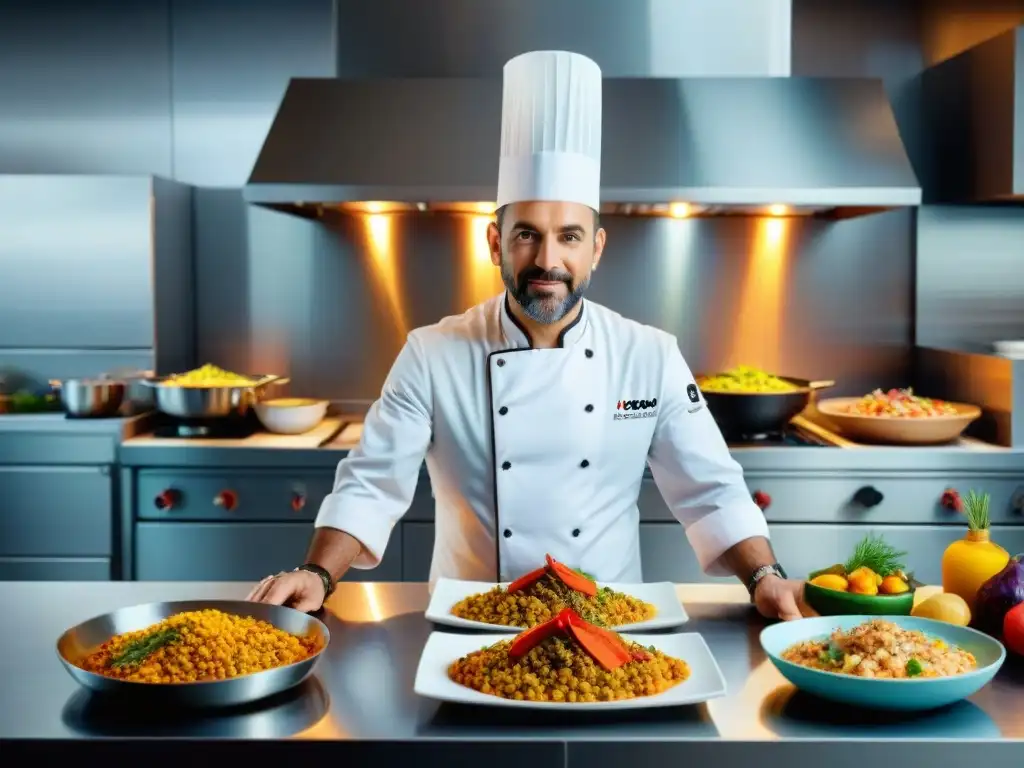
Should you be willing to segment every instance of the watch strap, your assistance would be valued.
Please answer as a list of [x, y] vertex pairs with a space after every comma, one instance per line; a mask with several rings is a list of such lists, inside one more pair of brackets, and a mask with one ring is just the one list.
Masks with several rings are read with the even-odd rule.
[[780, 563], [776, 563], [760, 566], [755, 570], [747, 584], [748, 593], [753, 600], [758, 583], [767, 576], [774, 575], [784, 579], [788, 578]]
[[335, 583], [330, 573], [323, 567], [314, 563], [306, 563], [294, 569], [297, 571], [303, 570], [313, 573], [320, 577], [323, 583], [324, 591], [324, 602], [332, 594], [335, 588]]

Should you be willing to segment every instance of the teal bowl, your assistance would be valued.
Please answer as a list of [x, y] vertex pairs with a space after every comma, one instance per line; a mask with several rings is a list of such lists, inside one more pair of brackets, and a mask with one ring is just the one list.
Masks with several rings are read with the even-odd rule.
[[915, 593], [913, 589], [905, 593], [894, 595], [866, 595], [829, 589], [806, 581], [804, 591], [805, 602], [821, 616], [844, 615], [909, 616], [913, 608]]
[[782, 653], [794, 644], [827, 637], [836, 629], [847, 631], [875, 617], [868, 614], [830, 617], [818, 617], [778, 623], [764, 629], [760, 635], [760, 645], [772, 663], [787, 680], [799, 690], [834, 702], [872, 709], [896, 711], [920, 711], [941, 708], [970, 697], [992, 680], [1006, 659], [1006, 650], [1000, 642], [975, 630], [929, 619], [906, 616], [892, 616], [887, 619], [905, 629], [918, 631], [964, 649], [974, 655], [978, 665], [975, 670], [960, 675], [936, 678], [882, 679], [863, 678], [804, 667], [781, 659]]

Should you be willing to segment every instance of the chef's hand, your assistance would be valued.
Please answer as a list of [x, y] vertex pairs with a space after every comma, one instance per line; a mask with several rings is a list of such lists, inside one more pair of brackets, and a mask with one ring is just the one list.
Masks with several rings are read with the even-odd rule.
[[315, 611], [321, 608], [325, 598], [324, 582], [318, 575], [306, 570], [284, 572], [263, 578], [245, 598], [250, 601], [278, 605], [286, 605], [300, 611], [307, 612]]
[[817, 614], [804, 602], [804, 580], [785, 579], [772, 575], [764, 578], [758, 583], [754, 593], [754, 602], [761, 615], [770, 619], [777, 619], [785, 621], [798, 619]]

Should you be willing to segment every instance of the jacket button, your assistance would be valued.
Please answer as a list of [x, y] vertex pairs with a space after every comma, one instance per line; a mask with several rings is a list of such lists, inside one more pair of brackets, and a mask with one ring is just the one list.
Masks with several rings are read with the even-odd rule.
[[[588, 358], [592, 358], [594, 354], [592, 350], [586, 348], [585, 352], [585, 356]], [[499, 362], [499, 366], [501, 364], [500, 360]]]
[[497, 366], [501, 367], [505, 365], [505, 360], [501, 358], [500, 357], [497, 361]]
[[577, 528], [572, 531], [572, 536], [575, 537], [579, 537], [580, 533], [580, 529]]
[[595, 407], [591, 404], [589, 404], [585, 406], [585, 411], [589, 413], [593, 411]]
[[581, 461], [580, 466], [582, 468], [586, 468], [588, 467], [590, 463], [588, 460], [585, 459]]
[[510, 529], [504, 529], [503, 534], [504, 538], [509, 538], [513, 535]]
[[511, 468], [511, 463], [507, 461], [506, 461], [502, 463], [501, 467], [503, 470], [507, 470]]
[[502, 406], [498, 411], [500, 415], [506, 415], [508, 411], [508, 407]]

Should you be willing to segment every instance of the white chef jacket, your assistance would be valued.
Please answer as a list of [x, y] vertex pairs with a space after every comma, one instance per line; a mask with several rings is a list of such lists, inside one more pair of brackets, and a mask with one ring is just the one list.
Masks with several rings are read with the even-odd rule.
[[487, 581], [508, 581], [542, 565], [546, 553], [605, 582], [641, 583], [638, 498], [646, 464], [671, 512], [682, 525], [705, 573], [729, 575], [719, 557], [734, 544], [753, 536], [769, 537], [766, 519], [756, 505], [672, 335], [628, 319], [592, 301], [584, 301], [578, 319], [562, 333], [558, 349], [535, 349], [509, 309], [506, 293], [464, 312], [410, 333], [365, 421], [360, 445], [339, 462], [333, 492], [324, 499], [315, 524], [343, 530], [362, 542], [363, 551], [352, 566], [366, 570], [379, 564], [393, 528], [411, 504], [424, 458], [435, 498], [435, 540], [430, 577], [431, 586], [441, 577]]

